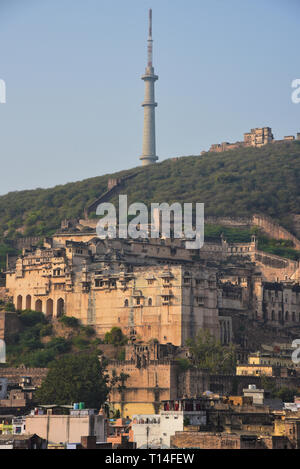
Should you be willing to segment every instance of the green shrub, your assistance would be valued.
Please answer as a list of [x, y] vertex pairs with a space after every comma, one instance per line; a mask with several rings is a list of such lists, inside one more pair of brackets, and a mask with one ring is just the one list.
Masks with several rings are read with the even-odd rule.
[[77, 337], [73, 337], [72, 342], [75, 347], [81, 350], [85, 349], [89, 345], [89, 341], [81, 336], [75, 336]]
[[53, 327], [52, 324], [47, 324], [43, 326], [42, 326], [40, 330], [40, 337], [50, 336], [51, 335], [53, 331]]
[[121, 361], [125, 361], [125, 350], [123, 347], [122, 349], [118, 351], [117, 355], [116, 359], [117, 357], [117, 360]]
[[52, 351], [56, 354], [60, 354], [69, 352], [71, 348], [71, 342], [61, 337], [56, 337], [50, 340], [46, 345], [45, 348]]
[[102, 339], [98, 338], [95, 338], [91, 343], [91, 344], [96, 346], [99, 345], [103, 344], [104, 343]]
[[23, 357], [23, 361], [21, 358], [21, 362], [26, 366], [31, 367], [48, 367], [51, 362], [55, 359], [55, 355], [56, 355], [54, 350], [45, 349], [43, 350], [39, 350], [29, 353]]
[[41, 312], [34, 311], [30, 310], [24, 310], [19, 316], [19, 318], [23, 325], [27, 327], [30, 327], [40, 323], [41, 324], [45, 324], [47, 321], [43, 313]]
[[19, 343], [23, 349], [30, 350], [34, 350], [42, 347], [42, 345], [40, 339], [39, 329], [35, 327], [33, 328], [28, 328], [23, 331], [19, 334]]
[[91, 326], [83, 326], [82, 325], [81, 330], [87, 337], [93, 337], [91, 336], [95, 335], [95, 329]]
[[104, 343], [109, 344], [116, 345], [114, 346], [120, 345], [124, 345], [126, 344], [128, 340], [126, 336], [123, 334], [121, 329], [117, 327], [113, 327], [110, 331], [106, 333], [104, 339]]
[[78, 319], [74, 317], [70, 316], [65, 316], [64, 314], [59, 320], [61, 323], [68, 327], [74, 328], [78, 328], [80, 324]]
[[180, 358], [176, 359], [177, 362], [180, 370], [183, 371], [185, 371], [191, 368], [192, 366], [190, 362], [187, 358]]

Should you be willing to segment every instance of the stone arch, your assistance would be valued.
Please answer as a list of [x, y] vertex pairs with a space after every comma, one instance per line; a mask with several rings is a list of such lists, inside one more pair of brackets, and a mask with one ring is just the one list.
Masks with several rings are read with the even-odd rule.
[[40, 312], [42, 312], [42, 302], [39, 298], [37, 301], [36, 299], [35, 306], [35, 311]]
[[286, 311], [285, 316], [285, 321], [289, 321], [289, 313], [290, 312]]
[[18, 295], [17, 298], [17, 310], [22, 310], [22, 295]]
[[64, 314], [64, 300], [63, 298], [59, 298], [57, 301], [57, 317], [59, 317]]
[[26, 310], [30, 310], [31, 308], [31, 295], [27, 295], [26, 298]]
[[53, 315], [53, 301], [52, 299], [48, 299], [46, 303], [46, 316], [52, 317]]
[[271, 320], [274, 321], [275, 319], [275, 312], [273, 309], [271, 315]]
[[279, 311], [278, 319], [281, 324], [283, 324], [283, 312], [281, 311]]

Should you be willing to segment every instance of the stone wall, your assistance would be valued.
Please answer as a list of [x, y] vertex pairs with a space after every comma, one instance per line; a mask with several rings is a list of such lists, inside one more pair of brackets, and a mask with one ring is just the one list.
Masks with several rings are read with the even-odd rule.
[[252, 225], [258, 226], [260, 228], [267, 234], [272, 238], [279, 239], [289, 240], [293, 242], [295, 249], [300, 250], [300, 241], [293, 235], [287, 230], [274, 221], [272, 218], [265, 215], [259, 215], [255, 214], [252, 218]]
[[291, 444], [288, 438], [284, 436], [261, 436], [259, 437], [255, 435], [244, 436], [235, 434], [222, 433], [218, 434], [205, 432], [185, 431], [181, 432], [176, 432], [174, 436], [171, 436], [171, 448], [188, 448], [211, 449], [287, 449], [291, 449]]
[[245, 228], [250, 227], [252, 223], [252, 219], [251, 218], [243, 217], [239, 217], [235, 218], [231, 217], [215, 217], [207, 216], [209, 217], [205, 217], [205, 222], [206, 224], [219, 225], [230, 227], [240, 227]]
[[[287, 230], [281, 226], [275, 221], [270, 217], [266, 215], [255, 214], [250, 218], [244, 217], [205, 217], [205, 223], [209, 224], [220, 225], [228, 227], [246, 228], [250, 228], [252, 226], [257, 226], [268, 235], [272, 238], [279, 239], [289, 240], [293, 242], [295, 249], [300, 249], [300, 241], [292, 234]], [[300, 215], [295, 215], [294, 218], [295, 224], [298, 228], [300, 234]]]
[[111, 390], [109, 400], [115, 409], [119, 409], [123, 417], [131, 416], [135, 414], [154, 414], [159, 412], [160, 402], [163, 400], [175, 399], [177, 395], [176, 365], [167, 360], [151, 361], [146, 367], [137, 367], [135, 363], [127, 362], [119, 362], [113, 361], [108, 364], [108, 374], [112, 377], [113, 369], [119, 375], [123, 373], [129, 376], [124, 385], [124, 389], [120, 391], [118, 385]]
[[252, 254], [251, 258], [259, 268], [261, 271], [263, 280], [270, 282], [277, 282], [284, 281], [289, 279], [296, 274], [298, 267], [298, 262], [294, 260], [283, 258], [274, 254], [266, 253], [262, 251], [256, 250], [256, 252]]
[[293, 227], [294, 231], [299, 239], [300, 237], [300, 214], [296, 214], [294, 215], [293, 216]]
[[21, 378], [25, 376], [27, 377], [31, 377], [33, 386], [40, 386], [42, 382], [46, 377], [48, 372], [48, 368], [32, 368], [20, 367], [16, 368], [12, 367], [3, 367], [2, 368], [0, 364], [0, 376], [3, 378], [7, 378], [10, 384], [19, 385]]
[[[1, 301], [8, 302], [10, 298], [8, 291], [5, 286], [0, 286], [0, 299]], [[4, 281], [5, 283], [5, 280]]]
[[43, 238], [41, 237], [23, 237], [16, 240], [16, 247], [18, 250], [22, 250], [24, 248], [30, 248], [31, 246], [35, 246], [39, 244]]
[[18, 318], [16, 313], [12, 312], [10, 312], [0, 311], [0, 339], [5, 340], [7, 339], [7, 337], [13, 334], [18, 332], [20, 329], [20, 322]]
[[[261, 377], [257, 376], [239, 376], [227, 374], [210, 374], [204, 370], [196, 369], [192, 369], [178, 374], [177, 385], [177, 397], [180, 398], [198, 396], [202, 395], [202, 393], [209, 390], [215, 393], [234, 395], [243, 395], [243, 389], [247, 389], [249, 385], [255, 384], [258, 389], [263, 388]], [[294, 388], [300, 385], [300, 377], [289, 377], [285, 378], [277, 377], [272, 379], [277, 388], [286, 387]]]

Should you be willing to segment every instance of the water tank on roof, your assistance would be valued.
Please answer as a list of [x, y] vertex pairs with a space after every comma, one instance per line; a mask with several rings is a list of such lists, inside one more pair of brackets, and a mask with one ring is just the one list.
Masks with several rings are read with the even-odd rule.
[[81, 410], [85, 409], [85, 403], [84, 402], [80, 402], [79, 405], [79, 409]]

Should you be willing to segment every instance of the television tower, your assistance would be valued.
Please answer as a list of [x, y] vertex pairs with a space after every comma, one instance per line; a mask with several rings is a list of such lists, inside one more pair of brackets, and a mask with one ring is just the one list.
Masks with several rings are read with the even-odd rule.
[[156, 162], [159, 159], [156, 155], [155, 121], [155, 107], [158, 105], [155, 101], [155, 81], [158, 80], [158, 76], [154, 74], [154, 68], [152, 64], [152, 52], [153, 48], [152, 31], [152, 8], [149, 11], [149, 24], [148, 47], [148, 63], [144, 74], [141, 78], [145, 83], [145, 98], [142, 105], [144, 109], [144, 122], [143, 139], [142, 156], [140, 157], [143, 166], [149, 165]]

